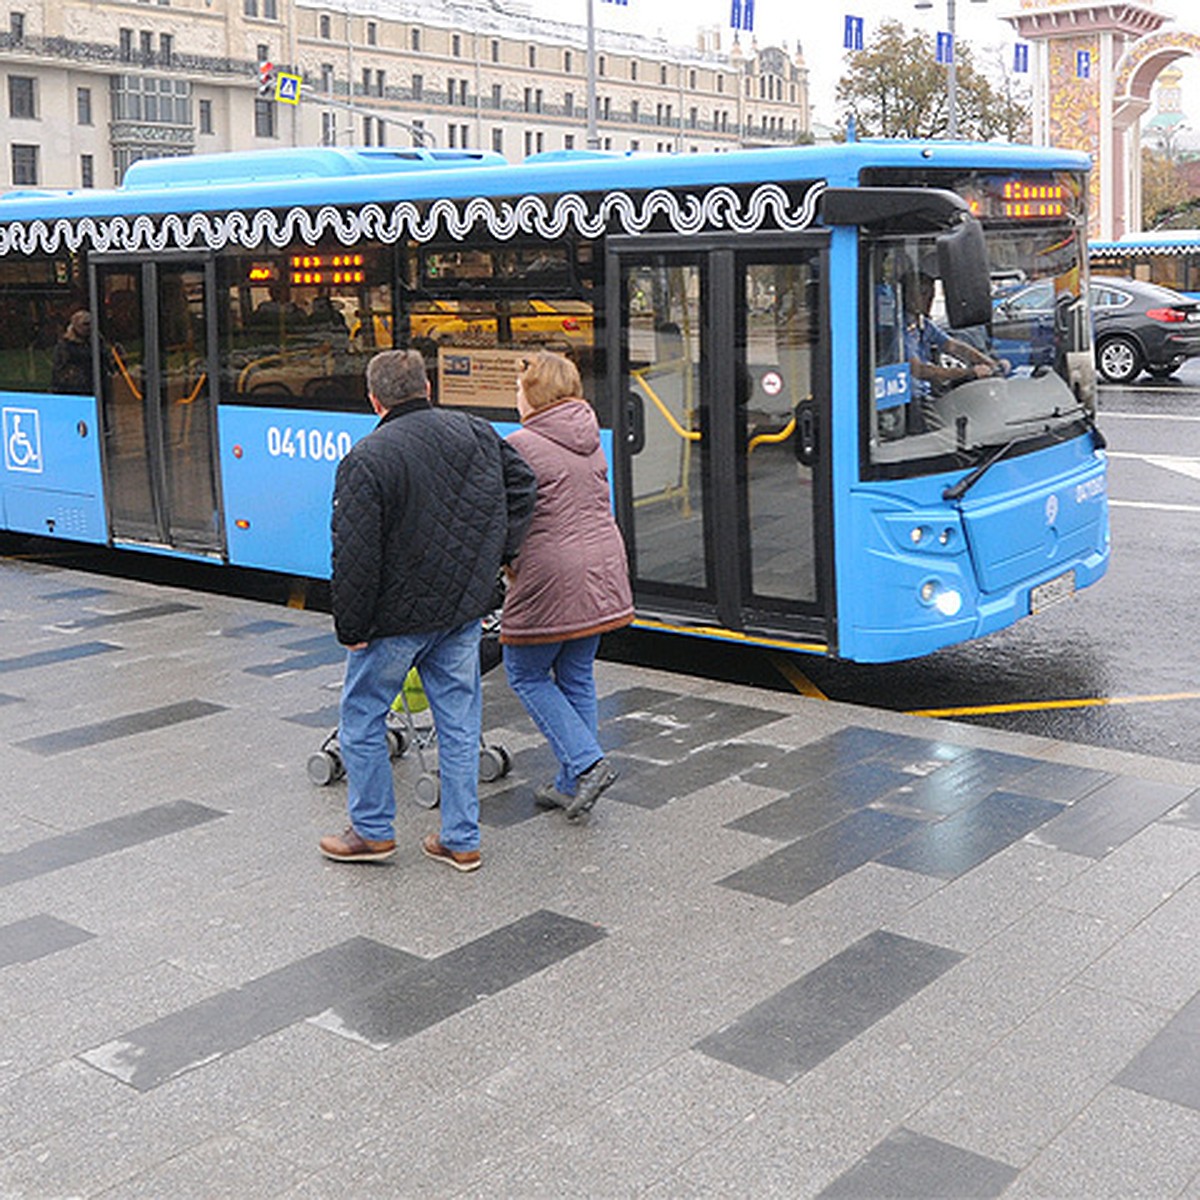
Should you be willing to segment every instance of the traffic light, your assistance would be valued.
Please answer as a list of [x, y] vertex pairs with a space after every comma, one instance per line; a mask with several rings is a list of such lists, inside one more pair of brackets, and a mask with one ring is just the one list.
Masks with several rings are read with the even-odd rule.
[[259, 65], [258, 95], [262, 97], [270, 97], [273, 93], [275, 85], [274, 68], [273, 63], [263, 60]]

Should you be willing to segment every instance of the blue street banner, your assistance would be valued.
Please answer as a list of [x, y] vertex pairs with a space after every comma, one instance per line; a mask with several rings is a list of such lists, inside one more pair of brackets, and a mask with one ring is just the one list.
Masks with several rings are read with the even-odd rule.
[[1077, 51], [1076, 62], [1076, 68], [1077, 78], [1086, 80], [1090, 79], [1091, 61], [1091, 55], [1089, 51], [1083, 50]]
[[1014, 52], [1013, 69], [1015, 73], [1029, 73], [1029, 48], [1028, 44], [1018, 43], [1014, 45]]
[[621, 6], [628, 6], [628, 0], [602, 0], [602, 2], [609, 3]]
[[936, 36], [936, 57], [939, 64], [950, 65], [954, 60], [953, 36], [948, 32], [939, 31]]
[[845, 50], [863, 50], [863, 18], [847, 14], [844, 19], [844, 40], [843, 45]]

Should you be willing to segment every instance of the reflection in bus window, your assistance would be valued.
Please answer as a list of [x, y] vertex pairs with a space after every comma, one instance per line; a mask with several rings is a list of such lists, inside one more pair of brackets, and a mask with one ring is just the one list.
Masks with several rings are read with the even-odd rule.
[[374, 352], [393, 346], [390, 253], [380, 247], [361, 244], [351, 252], [334, 243], [297, 252], [227, 254], [219, 260], [219, 321], [223, 398], [228, 402], [327, 408], [360, 411], [366, 406], [364, 378], [366, 362]]

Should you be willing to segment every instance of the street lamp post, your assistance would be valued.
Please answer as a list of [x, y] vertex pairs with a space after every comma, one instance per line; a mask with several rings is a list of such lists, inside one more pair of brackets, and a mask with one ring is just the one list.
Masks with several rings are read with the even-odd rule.
[[[948, 138], [953, 140], [958, 138], [957, 71], [956, 63], [957, 57], [956, 30], [956, 0], [946, 0], [947, 18], [947, 30], [950, 40], [950, 52], [947, 67], [948, 119]], [[915, 9], [923, 11], [933, 9], [933, 0], [915, 0]], [[988, 0], [971, 0], [972, 3], [986, 3]]]
[[596, 70], [595, 41], [594, 0], [587, 0], [587, 35], [586, 68], [587, 81], [586, 92], [587, 117], [586, 134], [587, 148], [593, 150], [600, 148], [597, 121]]

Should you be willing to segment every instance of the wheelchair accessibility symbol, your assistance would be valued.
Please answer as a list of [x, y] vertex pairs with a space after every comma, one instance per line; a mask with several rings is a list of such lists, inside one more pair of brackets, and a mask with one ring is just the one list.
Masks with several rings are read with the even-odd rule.
[[8, 470], [32, 473], [42, 473], [43, 467], [40, 438], [39, 414], [37, 410], [5, 407], [3, 411], [3, 429], [5, 465]]

